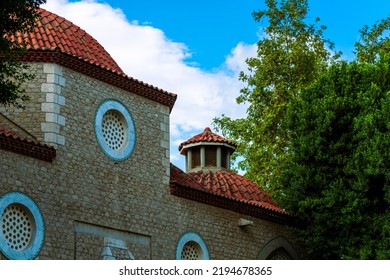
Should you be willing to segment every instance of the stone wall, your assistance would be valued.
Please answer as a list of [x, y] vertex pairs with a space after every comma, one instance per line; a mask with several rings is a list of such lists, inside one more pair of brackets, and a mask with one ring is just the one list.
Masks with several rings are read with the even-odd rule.
[[[40, 208], [45, 224], [45, 240], [37, 259], [99, 259], [104, 251], [140, 259], [175, 259], [177, 243], [181, 236], [190, 230], [203, 237], [212, 259], [255, 259], [268, 241], [278, 236], [283, 236], [294, 244], [295, 240], [284, 226], [222, 209], [173, 196], [169, 192], [169, 108], [157, 103], [106, 84], [57, 65], [36, 63], [31, 66], [37, 74], [33, 83], [27, 86], [32, 97], [24, 111], [6, 109], [2, 113], [40, 140], [45, 141], [56, 147], [58, 155], [52, 164], [6, 151], [0, 149], [0, 197], [11, 191], [21, 192], [31, 197]], [[134, 120], [137, 137], [134, 150], [131, 156], [123, 161], [114, 161], [107, 157], [97, 142], [94, 130], [95, 113], [100, 104], [107, 99], [119, 100], [128, 110]], [[241, 228], [237, 226], [239, 218], [245, 218], [254, 222], [252, 226]]]
[[[13, 130], [20, 132], [24, 134], [29, 134], [40, 141], [44, 140], [43, 134], [41, 130], [41, 123], [45, 122], [45, 113], [41, 111], [42, 104], [46, 102], [46, 94], [41, 91], [42, 85], [46, 83], [47, 79], [47, 74], [43, 73], [44, 64], [30, 64], [29, 68], [35, 75], [34, 80], [26, 85], [25, 84], [26, 94], [31, 99], [23, 104], [27, 107], [24, 109], [16, 108], [13, 106], [8, 107], [0, 106], [0, 112], [10, 119], [14, 124]], [[18, 127], [19, 123], [22, 127]]]

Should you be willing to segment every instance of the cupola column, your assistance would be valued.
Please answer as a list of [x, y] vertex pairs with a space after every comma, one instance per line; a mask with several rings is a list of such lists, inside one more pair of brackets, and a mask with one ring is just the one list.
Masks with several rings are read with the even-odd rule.
[[230, 170], [231, 165], [230, 158], [231, 155], [230, 150], [227, 150], [226, 155], [227, 159], [226, 157], [227, 168], [226, 166], [227, 170]]
[[205, 146], [201, 146], [200, 149], [200, 154], [201, 166], [203, 169], [206, 165], [206, 151]]
[[217, 168], [221, 169], [222, 165], [222, 151], [221, 147], [217, 147], [216, 153]]
[[186, 168], [186, 172], [187, 172], [193, 168], [192, 165], [192, 150], [188, 150], [187, 153], [187, 159]]

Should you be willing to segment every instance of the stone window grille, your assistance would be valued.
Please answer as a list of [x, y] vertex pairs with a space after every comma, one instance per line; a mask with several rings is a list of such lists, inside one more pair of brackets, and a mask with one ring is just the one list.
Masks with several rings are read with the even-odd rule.
[[22, 193], [14, 192], [13, 193], [9, 193], [0, 198], [0, 214], [1, 218], [0, 223], [0, 251], [9, 259], [34, 259], [38, 254], [42, 246], [44, 237], [44, 222], [40, 210], [33, 200]]
[[203, 256], [202, 251], [199, 245], [199, 244], [189, 241], [191, 242], [186, 243], [183, 248], [182, 250], [181, 257], [182, 260], [198, 260], [202, 259]]
[[124, 160], [130, 157], [134, 148], [136, 139], [135, 126], [132, 118], [126, 107], [120, 102], [113, 100], [105, 100], [99, 107], [95, 116], [95, 133], [99, 144], [104, 153], [112, 160]]
[[187, 232], [180, 238], [176, 250], [176, 259], [189, 260], [206, 260], [210, 258], [208, 250], [206, 244], [202, 238], [197, 233], [193, 232]]

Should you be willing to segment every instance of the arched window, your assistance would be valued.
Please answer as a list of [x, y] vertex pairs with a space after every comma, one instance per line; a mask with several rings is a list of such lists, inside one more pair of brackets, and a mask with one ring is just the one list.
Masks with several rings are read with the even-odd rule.
[[289, 254], [284, 248], [280, 247], [272, 252], [267, 258], [267, 260], [291, 260], [292, 258]]
[[257, 258], [259, 259], [280, 260], [295, 259], [299, 259], [299, 256], [297, 252], [291, 244], [284, 237], [280, 236], [279, 236], [272, 239], [263, 246], [259, 253]]
[[179, 239], [178, 244], [176, 250], [176, 259], [189, 260], [205, 260], [209, 259], [209, 253], [206, 244], [201, 236], [194, 232], [187, 232]]

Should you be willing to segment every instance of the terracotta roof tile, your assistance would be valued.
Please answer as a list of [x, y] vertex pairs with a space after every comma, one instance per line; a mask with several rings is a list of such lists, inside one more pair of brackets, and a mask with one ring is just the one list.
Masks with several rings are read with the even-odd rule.
[[[122, 70], [106, 50], [90, 35], [85, 31], [64, 18], [43, 9], [38, 9], [41, 16], [37, 21], [33, 31], [25, 34], [18, 33], [10, 39], [18, 42], [23, 45], [28, 49], [39, 50], [54, 50], [58, 47], [61, 52], [74, 56], [89, 62], [92, 64], [99, 65], [104, 68], [120, 74], [125, 74]], [[34, 38], [38, 38], [38, 40], [34, 40]]]
[[36, 158], [47, 161], [53, 161], [56, 155], [56, 151], [55, 151], [54, 147], [49, 146], [38, 141], [30, 140], [22, 136], [0, 124], [0, 149], [6, 150]]
[[266, 192], [256, 184], [248, 179], [238, 174], [228, 171], [208, 171], [206, 172], [200, 171], [187, 174], [172, 164], [171, 165], [171, 183], [178, 184], [183, 188], [187, 188], [196, 189], [208, 193], [209, 195], [213, 195], [221, 197], [244, 204], [252, 205], [252, 206], [257, 207], [276, 213], [287, 215], [285, 211], [277, 206]]
[[198, 134], [191, 138], [183, 142], [179, 145], [179, 151], [181, 151], [182, 150], [184, 146], [191, 144], [199, 143], [203, 142], [214, 143], [224, 143], [229, 145], [235, 148], [237, 147], [236, 143], [221, 136], [212, 132], [210, 128], [206, 127], [204, 131], [202, 133]]
[[23, 59], [26, 62], [40, 62], [57, 63], [102, 81], [116, 86], [168, 106], [172, 109], [178, 95], [166, 91], [128, 76], [122, 70], [109, 54], [94, 38], [79, 27], [66, 19], [43, 9], [38, 9], [41, 16], [37, 23], [37, 25], [32, 32], [25, 34], [16, 33], [10, 40], [21, 42], [29, 51]]

